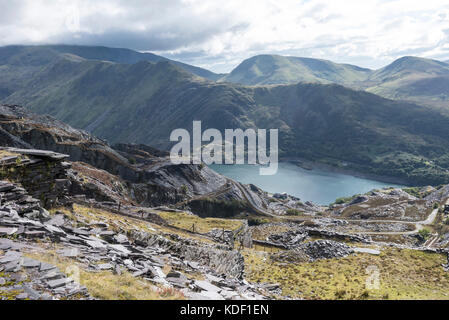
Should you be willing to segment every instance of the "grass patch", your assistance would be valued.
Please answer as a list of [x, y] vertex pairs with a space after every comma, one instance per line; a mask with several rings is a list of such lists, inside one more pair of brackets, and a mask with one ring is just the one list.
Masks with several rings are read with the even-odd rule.
[[[312, 263], [288, 264], [273, 262], [270, 258], [270, 254], [247, 249], [243, 252], [248, 280], [263, 283], [280, 283], [284, 295], [297, 299], [329, 299], [333, 300], [344, 299], [389, 299], [393, 300], [408, 299], [448, 299], [449, 275], [440, 265], [446, 261], [443, 255], [427, 253], [411, 250], [403, 250], [388, 248], [383, 251], [380, 256], [376, 256], [365, 254], [352, 255], [342, 259], [321, 260]], [[370, 267], [379, 270], [380, 286], [378, 290], [370, 290], [366, 289], [367, 271]]]
[[304, 212], [301, 211], [296, 209], [287, 209], [286, 211], [286, 215], [291, 216], [300, 216], [304, 215]]
[[192, 231], [193, 224], [195, 227], [195, 232], [202, 233], [206, 233], [214, 229], [221, 229], [230, 230], [234, 231], [238, 229], [243, 225], [242, 221], [237, 220], [214, 218], [201, 218], [195, 215], [191, 215], [186, 213], [168, 212], [162, 212], [158, 215], [170, 224], [169, 225], [185, 230]]

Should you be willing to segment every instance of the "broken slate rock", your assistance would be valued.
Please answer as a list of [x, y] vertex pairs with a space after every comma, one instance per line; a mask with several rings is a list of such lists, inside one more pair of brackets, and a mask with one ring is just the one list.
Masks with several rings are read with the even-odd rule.
[[113, 265], [109, 263], [107, 263], [103, 264], [97, 265], [97, 269], [102, 270], [112, 270], [114, 268]]
[[51, 289], [54, 289], [59, 288], [65, 286], [68, 282], [72, 281], [68, 278], [61, 278], [63, 279], [52, 280], [48, 281], [47, 284]]
[[197, 287], [204, 291], [215, 292], [217, 293], [222, 290], [218, 287], [206, 281], [202, 280], [195, 280], [195, 282], [194, 282]]
[[124, 235], [122, 234], [118, 234], [113, 237], [116, 243], [121, 244], [125, 244], [129, 243], [129, 239]]
[[22, 266], [26, 268], [36, 268], [40, 267], [41, 263], [42, 262], [29, 258], [24, 258], [23, 263], [22, 261]]

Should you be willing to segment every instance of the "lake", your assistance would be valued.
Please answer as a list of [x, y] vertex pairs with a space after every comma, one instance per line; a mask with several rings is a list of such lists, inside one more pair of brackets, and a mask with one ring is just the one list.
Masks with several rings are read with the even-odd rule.
[[253, 184], [266, 191], [273, 193], [286, 193], [299, 198], [304, 202], [311, 201], [317, 204], [326, 205], [332, 203], [338, 198], [351, 196], [356, 194], [365, 193], [374, 189], [380, 189], [386, 187], [404, 187], [396, 184], [381, 182], [369, 179], [361, 178], [345, 174], [332, 172], [319, 169], [307, 170], [290, 163], [279, 163], [278, 174], [271, 176], [263, 176], [259, 175], [259, 166], [251, 165], [211, 165], [210, 167], [217, 172], [227, 177], [245, 184]]

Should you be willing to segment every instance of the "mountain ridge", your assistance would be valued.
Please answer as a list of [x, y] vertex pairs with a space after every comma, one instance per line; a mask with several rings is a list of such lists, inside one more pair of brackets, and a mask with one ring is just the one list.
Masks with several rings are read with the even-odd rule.
[[[147, 144], [167, 150], [171, 145], [169, 137], [171, 131], [178, 128], [190, 129], [194, 120], [203, 120], [203, 129], [214, 128], [222, 131], [228, 128], [280, 128], [281, 157], [298, 157], [330, 164], [336, 166], [349, 166], [357, 171], [398, 178], [418, 184], [443, 183], [449, 180], [449, 146], [448, 138], [449, 117], [446, 111], [406, 102], [390, 100], [357, 88], [351, 88], [332, 83], [306, 83], [260, 86], [249, 86], [225, 82], [216, 82], [194, 75], [173, 62], [165, 60], [157, 62], [141, 61], [134, 64], [125, 64], [101, 60], [88, 60], [70, 53], [61, 54], [49, 49], [42, 51], [35, 49], [20, 55], [11, 55], [14, 59], [7, 60], [0, 54], [0, 60], [9, 62], [1, 68], [5, 76], [0, 81], [0, 87], [12, 91], [0, 100], [5, 103], [26, 105], [33, 111], [43, 114], [49, 114], [75, 127], [85, 129], [114, 143], [126, 142]], [[392, 74], [402, 72], [401, 62], [386, 69]], [[403, 62], [409, 63], [426, 64], [428, 60], [406, 58]], [[431, 61], [432, 65], [438, 67], [442, 65]], [[386, 76], [385, 84], [392, 77]], [[38, 66], [44, 60], [45, 67]], [[438, 92], [439, 86], [432, 86]], [[437, 77], [446, 77], [443, 73]]]
[[348, 64], [338, 64], [328, 60], [317, 59], [298, 57], [292, 57], [276, 55], [258, 55], [245, 60], [226, 76], [219, 80], [250, 85], [285, 84], [289, 84], [306, 81], [308, 82], [312, 81], [324, 83], [328, 83], [332, 82], [342, 84], [348, 82], [347, 78], [352, 77], [355, 81], [359, 81], [364, 78], [364, 74], [370, 71], [369, 69], [360, 68], [360, 67]]
[[227, 75], [219, 80], [228, 82], [259, 86], [264, 85], [292, 84], [300, 82], [327, 83], [336, 83], [350, 88], [364, 90], [393, 100], [404, 100], [420, 104], [443, 108], [449, 103], [449, 65], [442, 61], [410, 56], [406, 56], [398, 59], [378, 70], [371, 70], [348, 64], [338, 64], [327, 60], [308, 58], [271, 55], [258, 55], [245, 60]]
[[216, 74], [208, 70], [170, 59], [150, 53], [144, 53], [124, 48], [112, 48], [101, 46], [64, 45], [38, 45], [34, 46], [18, 45], [0, 47], [0, 64], [5, 64], [9, 58], [14, 60], [9, 64], [22, 63], [30, 57], [29, 52], [43, 60], [36, 59], [33, 64], [45, 65], [53, 61], [57, 56], [57, 54], [71, 54], [89, 60], [109, 61], [124, 64], [134, 64], [143, 61], [157, 62], [162, 61], [169, 61], [194, 74], [211, 80], [215, 80], [221, 77], [221, 74]]
[[[444, 158], [445, 150], [449, 151], [449, 118], [436, 110], [412, 104], [390, 100], [362, 91], [358, 91], [336, 84], [305, 83], [259, 87], [244, 86], [230, 83], [218, 83], [194, 76], [171, 62], [163, 61], [157, 63], [145, 62], [129, 65], [98, 61], [74, 61], [64, 58], [50, 68], [44, 70], [29, 83], [30, 90], [26, 89], [17, 92], [6, 99], [7, 103], [25, 104], [34, 111], [43, 114], [47, 113], [78, 128], [87, 129], [94, 134], [115, 143], [124, 142], [149, 144], [167, 150], [171, 145], [169, 138], [171, 131], [178, 128], [191, 129], [193, 120], [202, 120], [204, 129], [213, 128], [223, 131], [228, 128], [280, 128], [281, 157], [301, 157], [338, 166], [347, 163], [352, 163], [353, 168], [360, 171], [393, 176], [416, 183], [443, 182], [449, 179], [449, 159]], [[431, 164], [422, 166], [423, 159]], [[59, 74], [62, 78], [55, 78], [54, 73]]]

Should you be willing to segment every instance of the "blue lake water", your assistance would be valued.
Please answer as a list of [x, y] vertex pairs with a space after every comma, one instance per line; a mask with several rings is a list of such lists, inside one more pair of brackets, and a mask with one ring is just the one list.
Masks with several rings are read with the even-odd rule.
[[350, 175], [321, 170], [320, 169], [306, 170], [290, 163], [279, 163], [278, 174], [271, 176], [263, 176], [259, 175], [259, 167], [252, 165], [211, 165], [210, 167], [218, 173], [245, 184], [253, 184], [266, 191], [273, 193], [281, 193], [285, 192], [299, 198], [303, 201], [311, 201], [318, 204], [326, 205], [332, 203], [339, 197], [346, 197], [361, 193], [365, 193], [374, 189], [380, 189], [386, 187], [402, 187], [400, 185], [356, 177]]

